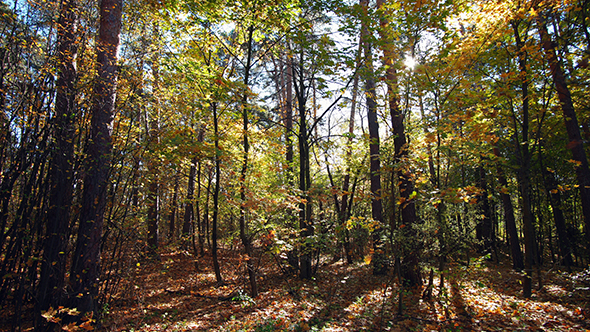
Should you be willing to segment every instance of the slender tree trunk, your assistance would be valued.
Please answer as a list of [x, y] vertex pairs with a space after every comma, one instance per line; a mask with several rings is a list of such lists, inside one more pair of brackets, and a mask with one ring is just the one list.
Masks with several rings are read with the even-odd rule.
[[483, 217], [479, 224], [480, 233], [480, 237], [477, 239], [482, 241], [483, 243], [482, 249], [483, 253], [491, 253], [493, 248], [492, 227], [492, 221], [489, 202], [488, 197], [488, 191], [487, 186], [486, 175], [484, 167], [480, 165], [478, 168], [479, 174], [479, 185], [482, 192], [478, 199], [481, 204], [481, 210]]
[[[147, 205], [148, 209], [147, 214], [147, 228], [148, 232], [147, 237], [148, 250], [150, 254], [155, 257], [158, 257], [159, 234], [159, 211], [160, 207], [159, 192], [159, 175], [158, 168], [156, 164], [155, 156], [151, 156], [147, 163], [148, 171], [149, 183], [147, 199]], [[150, 128], [148, 136], [149, 136], [149, 144], [153, 149], [158, 143], [158, 121], [155, 117], [149, 120]]]
[[[415, 202], [414, 201], [414, 185], [410, 171], [399, 163], [407, 158], [408, 152], [407, 145], [408, 143], [405, 131], [404, 116], [400, 108], [399, 101], [399, 94], [397, 89], [398, 79], [395, 65], [395, 61], [398, 57], [393, 50], [393, 41], [389, 34], [389, 29], [387, 20], [382, 16], [379, 29], [383, 54], [383, 58], [386, 69], [386, 76], [388, 103], [393, 128], [395, 157], [400, 196], [400, 212], [402, 222], [400, 226], [405, 238], [409, 243], [404, 245], [405, 248], [402, 253], [401, 265], [401, 275], [407, 285], [412, 286], [417, 286], [422, 285], [422, 280], [419, 262], [419, 250], [415, 246], [417, 233], [414, 226], [417, 222]], [[380, 9], [385, 9], [382, 0], [377, 0], [377, 7]]]
[[209, 250], [212, 248], [211, 243], [209, 215], [209, 203], [211, 191], [211, 186], [213, 177], [213, 173], [214, 167], [209, 168], [208, 180], [206, 190], [205, 206], [204, 211], [203, 223], [204, 223], [203, 227], [203, 231], [205, 239], [206, 239]]
[[305, 241], [309, 236], [313, 235], [313, 226], [311, 218], [312, 214], [312, 204], [309, 192], [311, 183], [310, 166], [310, 154], [309, 137], [306, 108], [307, 98], [303, 66], [305, 58], [303, 44], [299, 54], [299, 68], [298, 77], [293, 80], [294, 87], [298, 103], [299, 123], [298, 143], [299, 147], [299, 189], [301, 193], [299, 208], [300, 236], [302, 241], [299, 266], [300, 270], [300, 277], [304, 279], [312, 279], [312, 249]]
[[[287, 167], [286, 168], [286, 177], [289, 188], [294, 188], [294, 154], [293, 131], [293, 82], [294, 78], [293, 69], [293, 61], [290, 54], [286, 55], [287, 71], [285, 86], [286, 91], [285, 96], [285, 115], [284, 117], [285, 133], [286, 155], [285, 155]], [[299, 262], [298, 251], [295, 246], [291, 251], [288, 252], [287, 256], [289, 264], [295, 271], [299, 271]], [[292, 218], [291, 225], [295, 230], [297, 227], [296, 218]]]
[[176, 238], [175, 234], [176, 232], [176, 221], [178, 205], [179, 178], [179, 174], [176, 174], [174, 178], [174, 189], [169, 215], [169, 231], [168, 238], [171, 242]]
[[[196, 222], [199, 246], [200, 256], [204, 256], [204, 244], [205, 236], [204, 230], [205, 228], [203, 224], [204, 222], [204, 216], [201, 215], [201, 190], [202, 164], [203, 163], [199, 162], [197, 168], [197, 191], [196, 204]], [[205, 209], [207, 209], [208, 203], [208, 195], [206, 195], [207, 199], [205, 203], [206, 204]], [[193, 228], [193, 232], [195, 231]]]
[[[502, 170], [498, 165], [497, 171], [498, 175], [498, 180], [501, 186], [500, 194], [502, 201], [504, 212], [504, 219], [506, 224], [506, 228], [510, 246], [513, 268], [517, 271], [521, 271], [524, 267], [522, 253], [519, 242], [518, 234], [512, 201], [509, 193], [508, 192], [508, 182]], [[500, 157], [499, 149], [495, 147], [494, 150], [495, 157]]]
[[182, 236], [187, 237], [191, 235], [191, 232], [194, 232], [193, 228], [194, 210], [194, 203], [193, 205], [194, 198], [195, 182], [196, 168], [197, 158], [191, 158], [191, 165], [189, 170], [189, 174], [187, 188], [187, 192], [185, 208], [183, 221]]
[[219, 147], [219, 134], [218, 123], [217, 104], [213, 103], [211, 106], [213, 112], [214, 122], [214, 133], [215, 155], [214, 159], [215, 167], [215, 186], [213, 194], [213, 206], [212, 229], [212, 234], [211, 238], [212, 246], [212, 256], [215, 275], [216, 279], [219, 284], [223, 283], [218, 258], [218, 227], [220, 180], [220, 175], [221, 151]]
[[541, 144], [538, 148], [539, 159], [541, 166], [546, 193], [549, 199], [553, 215], [558, 238], [559, 253], [561, 258], [560, 263], [568, 267], [568, 268], [573, 265], [572, 252], [570, 240], [567, 231], [566, 223], [562, 208], [561, 196], [558, 189], [558, 183], [552, 170], [549, 169], [544, 166]]
[[57, 57], [59, 72], [56, 84], [57, 92], [55, 99], [55, 109], [53, 121], [54, 129], [53, 138], [55, 142], [49, 170], [50, 191], [46, 223], [46, 233], [44, 245], [38, 296], [40, 310], [46, 310], [50, 307], [56, 308], [63, 304], [66, 266], [66, 256], [68, 240], [70, 235], [70, 210], [72, 203], [72, 197], [74, 177], [74, 147], [76, 110], [75, 105], [75, 83], [77, 74], [75, 64], [75, 59], [77, 55], [77, 0], [63, 0], [61, 6], [57, 29], [58, 42]]
[[115, 101], [118, 70], [117, 64], [119, 40], [121, 28], [122, 6], [122, 0], [102, 0], [100, 6], [100, 21], [97, 45], [97, 81], [94, 89], [90, 135], [86, 150], [87, 156], [86, 174], [84, 181], [82, 203], [76, 248], [74, 252], [70, 276], [70, 284], [73, 296], [73, 308], [77, 308], [81, 312], [98, 314], [98, 284], [100, 273], [100, 253], [104, 213], [112, 151], [111, 133]]
[[[248, 95], [249, 91], [246, 91], [242, 98], [243, 139], [243, 160], [240, 181], [240, 196], [241, 204], [239, 225], [240, 223], [240, 236], [246, 257], [246, 264], [248, 275], [249, 275], [251, 296], [254, 298], [258, 296], [258, 289], [256, 279], [256, 272], [252, 263], [252, 248], [250, 235], [248, 233], [246, 220], [247, 216], [246, 199], [246, 186], [248, 167], [249, 151], [250, 147], [249, 142], [248, 127], [249, 123], [248, 110]], [[254, 27], [252, 24], [248, 29], [248, 37], [247, 56], [244, 77], [244, 85], [248, 90], [252, 58], [252, 48]]]
[[[535, 263], [534, 253], [535, 251], [535, 232], [533, 224], [533, 219], [531, 207], [530, 182], [530, 170], [531, 158], [529, 148], [529, 105], [530, 103], [528, 90], [529, 86], [527, 68], [527, 53], [525, 47], [525, 42], [521, 39], [518, 21], [511, 22], [516, 42], [517, 52], [521, 83], [522, 105], [522, 117], [521, 122], [522, 138], [521, 142], [516, 141], [516, 147], [520, 157], [519, 183], [522, 200], [522, 212], [525, 247], [523, 287], [523, 296], [527, 298], [531, 296], [532, 286], [532, 267]], [[514, 118], [515, 126], [517, 121], [515, 116]]]
[[[346, 160], [347, 166], [342, 186], [342, 203], [339, 212], [339, 217], [341, 225], [344, 225], [350, 217], [349, 208], [349, 204], [352, 205], [351, 198], [349, 194], [350, 186], [350, 172], [351, 174], [350, 164], [352, 161], [352, 147], [354, 135], [355, 119], [359, 80], [359, 76], [357, 73], [353, 79], [351, 107], [349, 121], [349, 126], [346, 150]], [[353, 258], [351, 246], [349, 238], [349, 232], [347, 227], [344, 227], [344, 249], [348, 265], [353, 263]], [[359, 47], [357, 53], [357, 66], [359, 66], [361, 61], [362, 45], [362, 40], [359, 40]]]
[[[368, 4], [368, 0], [360, 0], [360, 4], [364, 11], [363, 19], [361, 25], [361, 42], [363, 46], [364, 56], [365, 82], [366, 100], [368, 113], [367, 117], [369, 133], [370, 173], [371, 208], [372, 212], [372, 219], [381, 225], [383, 221], [382, 190], [381, 185], [380, 149], [379, 128], [377, 113], [376, 92], [372, 54], [372, 44], [369, 39], [368, 18], [367, 10]], [[379, 225], [373, 232], [373, 256], [371, 261], [373, 268], [373, 274], [380, 275], [387, 273], [387, 264], [382, 239], [381, 241], [382, 229]]]
[[[578, 164], [575, 169], [579, 187], [585, 228], [586, 243], [590, 243], [590, 170], [579, 127], [577, 118], [569, 89], [567, 85], [563, 70], [555, 51], [555, 44], [548, 33], [543, 15], [540, 12], [537, 18], [537, 23], [541, 41], [541, 46], [545, 53], [545, 57], [550, 69], [553, 80], [562, 109], [565, 125], [569, 140], [567, 147], [571, 150], [573, 158]], [[587, 246], [587, 254], [590, 255], [590, 246]]]

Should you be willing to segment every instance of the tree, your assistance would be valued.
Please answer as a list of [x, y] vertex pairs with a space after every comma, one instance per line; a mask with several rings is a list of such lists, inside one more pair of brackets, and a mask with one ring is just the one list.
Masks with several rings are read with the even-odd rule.
[[372, 260], [373, 269], [373, 273], [378, 275], [387, 273], [387, 265], [381, 237], [383, 232], [382, 231], [383, 216], [381, 179], [379, 126], [377, 116], [377, 111], [376, 92], [372, 54], [372, 35], [370, 32], [368, 18], [368, 0], [361, 0], [360, 5], [363, 11], [363, 15], [361, 19], [361, 42], [363, 46], [366, 100], [368, 113], [367, 117], [368, 121], [369, 137], [370, 169], [370, 182], [372, 218], [378, 225], [373, 233], [373, 248], [374, 252]]
[[76, 0], [65, 0], [61, 2], [60, 16], [57, 25], [58, 44], [57, 48], [58, 78], [56, 84], [57, 89], [53, 122], [54, 131], [53, 136], [55, 143], [51, 160], [49, 177], [50, 181], [49, 206], [46, 219], [46, 233], [44, 245], [42, 267], [39, 289], [39, 304], [40, 310], [46, 310], [50, 307], [56, 308], [63, 303], [67, 257], [66, 253], [69, 236], [70, 222], [70, 212], [73, 196], [74, 170], [74, 159], [75, 121], [77, 113], [75, 102], [76, 90], [75, 84], [77, 75], [75, 63], [78, 50], [77, 37], [78, 5]]
[[100, 5], [100, 21], [98, 37], [96, 42], [97, 60], [97, 76], [93, 94], [92, 117], [90, 136], [86, 149], [87, 159], [81, 210], [77, 239], [70, 275], [70, 282], [73, 296], [72, 300], [73, 306], [83, 313], [97, 316], [99, 307], [96, 299], [98, 295], [98, 282], [100, 275], [100, 253], [106, 195], [112, 152], [111, 132], [115, 102], [118, 71], [117, 61], [121, 27], [122, 23], [122, 0], [103, 0]]
[[540, 38], [540, 45], [545, 53], [545, 58], [549, 67], [553, 81], [561, 107], [569, 141], [567, 148], [571, 150], [572, 156], [576, 163], [575, 170], [578, 182], [586, 231], [586, 242], [590, 244], [590, 171], [582, 137], [580, 131], [579, 126], [570, 91], [567, 84], [563, 70], [555, 50], [555, 45], [552, 41], [546, 26], [545, 19], [544, 8], [535, 8], [537, 26]]
[[409, 241], [411, 245], [403, 244], [401, 267], [403, 278], [406, 283], [411, 286], [415, 286], [422, 285], [422, 281], [417, 248], [413, 248], [413, 241], [416, 234], [415, 225], [417, 223], [415, 202], [414, 199], [416, 195], [412, 179], [411, 172], [404, 164], [404, 160], [408, 157], [408, 143], [405, 130], [404, 117], [399, 102], [399, 96], [397, 87], [398, 81], [398, 76], [396, 70], [396, 62], [400, 55], [394, 54], [393, 44], [393, 40], [391, 36], [391, 32], [388, 27], [387, 14], [386, 10], [382, 1], [378, 0], [377, 7], [383, 11], [383, 15], [380, 21], [381, 45], [384, 56], [383, 58], [386, 72], [387, 98], [389, 111], [392, 123], [395, 150], [394, 155], [396, 166], [397, 179], [399, 184], [401, 224], [399, 226], [403, 235], [402, 241]]

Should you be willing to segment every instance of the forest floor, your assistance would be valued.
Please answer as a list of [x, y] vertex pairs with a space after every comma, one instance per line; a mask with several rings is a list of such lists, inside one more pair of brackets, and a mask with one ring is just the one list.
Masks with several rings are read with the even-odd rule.
[[521, 294], [521, 276], [513, 271], [507, 261], [499, 264], [481, 260], [467, 266], [449, 264], [443, 289], [439, 288], [439, 279], [435, 276], [431, 299], [422, 299], [423, 290], [409, 289], [403, 290], [402, 315], [398, 314], [399, 287], [393, 276], [373, 276], [366, 262], [350, 265], [339, 262], [322, 265], [313, 280], [304, 280], [282, 273], [273, 257], [265, 255], [259, 261], [259, 296], [253, 299], [247, 296], [247, 281], [243, 274], [243, 261], [238, 254], [222, 251], [220, 257], [224, 284], [220, 286], [216, 281], [209, 255], [198, 259], [201, 270], [197, 270], [194, 258], [186, 252], [169, 250], [162, 254], [159, 262], [138, 264], [120, 286], [120, 293], [114, 294], [103, 323], [103, 329], [107, 331], [503, 331], [507, 330], [528, 331], [590, 331], [590, 288], [573, 274], [547, 268], [541, 271], [543, 286], [540, 290], [534, 290], [531, 299], [524, 299]]

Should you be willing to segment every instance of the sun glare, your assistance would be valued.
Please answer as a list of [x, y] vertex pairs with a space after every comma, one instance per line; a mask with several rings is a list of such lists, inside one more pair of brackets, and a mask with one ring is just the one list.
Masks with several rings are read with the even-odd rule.
[[404, 62], [404, 66], [405, 65], [407, 69], [412, 70], [414, 69], [417, 63], [415, 59], [411, 56], [410, 55], [406, 55]]

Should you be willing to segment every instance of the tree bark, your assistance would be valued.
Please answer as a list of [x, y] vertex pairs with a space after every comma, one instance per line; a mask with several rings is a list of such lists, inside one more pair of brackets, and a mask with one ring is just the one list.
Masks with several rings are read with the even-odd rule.
[[[547, 30], [545, 20], [541, 13], [537, 17], [537, 23], [541, 41], [541, 46], [545, 53], [545, 57], [549, 67], [561, 106], [569, 141], [567, 148], [571, 150], [573, 158], [577, 163], [575, 170], [578, 182], [585, 228], [586, 243], [590, 243], [590, 171], [582, 137], [580, 131], [578, 122], [573, 103], [563, 70], [555, 50], [555, 45], [550, 36]], [[590, 255], [590, 246], [587, 246], [587, 254]]]
[[193, 230], [194, 208], [194, 203], [193, 205], [194, 198], [196, 167], [197, 159], [192, 157], [191, 161], [191, 165], [189, 171], [188, 181], [187, 186], [187, 192], [183, 222], [182, 232], [182, 236], [185, 237], [189, 236]]
[[312, 248], [305, 241], [309, 236], [313, 235], [313, 226], [311, 218], [312, 214], [312, 205], [309, 190], [311, 185], [310, 164], [310, 151], [309, 137], [306, 108], [307, 96], [305, 83], [303, 66], [305, 57], [304, 48], [302, 43], [299, 55], [299, 66], [298, 77], [293, 80], [294, 87], [298, 103], [299, 123], [298, 143], [299, 149], [299, 189], [301, 194], [299, 206], [299, 219], [300, 235], [302, 243], [301, 248], [299, 265], [300, 271], [300, 277], [304, 279], [311, 279], [313, 274], [311, 260]]
[[[516, 141], [516, 148], [518, 152], [520, 161], [519, 175], [518, 178], [522, 201], [522, 212], [524, 236], [525, 248], [523, 286], [523, 296], [527, 298], [531, 296], [532, 286], [532, 267], [535, 263], [534, 255], [536, 243], [531, 206], [530, 184], [530, 169], [531, 159], [529, 147], [529, 105], [530, 103], [528, 90], [529, 86], [529, 78], [527, 72], [527, 53], [525, 47], [525, 42], [521, 39], [518, 21], [511, 22], [516, 42], [517, 53], [521, 84], [521, 95], [522, 109], [521, 130], [522, 142]], [[515, 130], [517, 129], [517, 120], [515, 115], [513, 115]]]
[[560, 263], [563, 264], [569, 268], [573, 265], [572, 250], [570, 240], [568, 235], [565, 217], [562, 210], [561, 196], [558, 187], [558, 183], [553, 171], [545, 167], [543, 161], [542, 148], [539, 144], [538, 150], [539, 158], [542, 171], [545, 188], [546, 193], [549, 199], [554, 218], [555, 226], [557, 232], [558, 240], [559, 252], [561, 260]]
[[381, 225], [383, 221], [382, 191], [381, 184], [380, 148], [379, 127], [377, 113], [376, 93], [372, 49], [372, 43], [370, 37], [368, 26], [368, 0], [360, 0], [360, 4], [363, 9], [363, 15], [361, 23], [361, 42], [363, 46], [366, 101], [368, 114], [367, 115], [369, 134], [370, 180], [371, 202], [372, 219], [379, 224], [373, 232], [373, 256], [371, 262], [373, 269], [373, 274], [378, 275], [386, 274], [388, 269], [382, 239], [381, 241], [382, 231]]
[[74, 122], [76, 118], [75, 97], [76, 92], [75, 83], [77, 75], [75, 63], [78, 49], [77, 42], [77, 0], [63, 0], [57, 25], [58, 44], [57, 49], [57, 60], [59, 72], [56, 84], [57, 89], [53, 122], [54, 128], [53, 138], [55, 142], [52, 150], [53, 155], [50, 161], [49, 176], [50, 186], [48, 210], [46, 220], [46, 231], [38, 292], [40, 310], [46, 310], [50, 307], [56, 308], [63, 304], [66, 266], [66, 256], [68, 240], [70, 235], [69, 229], [74, 177], [74, 150], [75, 128]]
[[[497, 167], [498, 179], [501, 186], [500, 194], [502, 201], [504, 212], [504, 218], [506, 225], [506, 229], [510, 246], [513, 268], [517, 271], [521, 271], [524, 267], [522, 253], [519, 242], [518, 234], [512, 201], [509, 193], [507, 192], [508, 184], [507, 180], [502, 170], [499, 166]], [[499, 149], [495, 147], [494, 150], [495, 157], [500, 157]]]
[[216, 280], [219, 284], [223, 283], [223, 279], [221, 275], [220, 267], [218, 257], [218, 228], [219, 206], [220, 178], [221, 151], [219, 147], [219, 134], [218, 123], [217, 104], [213, 102], [211, 106], [213, 112], [214, 122], [214, 134], [215, 154], [214, 158], [215, 168], [215, 185], [213, 195], [213, 205], [212, 228], [211, 243], [212, 241], [212, 256], [214, 269]]
[[[400, 164], [407, 158], [408, 154], [407, 145], [408, 143], [405, 131], [404, 116], [400, 108], [399, 101], [399, 94], [397, 89], [398, 79], [395, 64], [396, 55], [393, 50], [393, 42], [388, 32], [389, 27], [386, 18], [382, 14], [379, 30], [382, 50], [384, 55], [383, 59], [386, 70], [386, 76], [388, 103], [393, 128], [396, 169], [399, 186], [400, 198], [400, 211], [402, 223], [400, 226], [405, 240], [408, 244], [403, 245], [401, 264], [401, 273], [405, 283], [410, 286], [417, 286], [422, 285], [422, 279], [419, 264], [419, 251], [416, 247], [416, 238], [417, 234], [413, 224], [417, 223], [415, 202], [413, 198], [414, 186], [411, 175], [410, 170]], [[384, 10], [383, 0], [377, 0], [377, 8]]]
[[[241, 203], [239, 224], [240, 230], [240, 236], [246, 257], [246, 267], [250, 282], [250, 294], [252, 298], [258, 297], [258, 290], [255, 271], [252, 262], [252, 247], [250, 235], [248, 233], [246, 220], [247, 216], [247, 210], [246, 206], [247, 202], [246, 193], [246, 180], [248, 169], [249, 150], [250, 148], [248, 132], [249, 119], [248, 114], [248, 95], [249, 91], [244, 92], [242, 99], [243, 139], [243, 153], [242, 168], [240, 178], [240, 197]], [[253, 51], [253, 40], [254, 26], [252, 25], [248, 28], [247, 51], [247, 56], [244, 74], [244, 87], [249, 90], [249, 81]]]
[[[351, 174], [350, 164], [352, 161], [352, 146], [354, 134], [358, 89], [359, 79], [359, 75], [355, 74], [353, 81], [351, 107], [350, 111], [348, 137], [347, 136], [346, 157], [347, 166], [342, 185], [342, 202], [339, 211], [339, 216], [340, 222], [344, 229], [344, 249], [348, 265], [353, 263], [353, 258], [348, 229], [345, 224], [350, 217], [349, 209], [349, 205], [352, 205], [351, 195], [349, 195], [350, 185], [350, 172]], [[359, 41], [359, 47], [357, 53], [357, 59], [356, 64], [360, 67], [362, 48], [362, 37]]]
[[87, 160], [83, 191], [82, 204], [76, 247], [71, 268], [70, 279], [73, 307], [84, 313], [91, 313], [98, 314], [98, 305], [97, 300], [100, 271], [100, 255], [102, 232], [110, 165], [112, 157], [112, 144], [111, 135], [116, 93], [118, 70], [117, 62], [122, 13], [122, 0], [102, 0], [100, 7], [100, 23], [97, 44], [97, 81], [94, 88], [90, 137], [86, 148]]
[[179, 173], [174, 176], [174, 189], [171, 205], [170, 203], [169, 220], [169, 230], [168, 238], [171, 242], [177, 237], [175, 236], [176, 230], [176, 224], [178, 204], [179, 179]]

